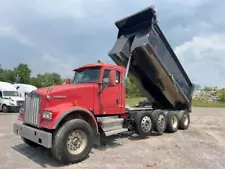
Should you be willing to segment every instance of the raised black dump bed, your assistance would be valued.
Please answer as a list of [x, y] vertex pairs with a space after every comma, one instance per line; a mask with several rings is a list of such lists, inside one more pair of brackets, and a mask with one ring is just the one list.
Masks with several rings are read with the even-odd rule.
[[193, 89], [193, 85], [165, 37], [162, 32], [157, 23], [156, 14], [153, 7], [149, 7], [149, 8], [116, 22], [115, 24], [119, 30], [116, 43], [115, 44], [109, 53], [109, 55], [116, 64], [122, 66], [127, 67], [130, 58], [130, 66], [128, 76], [129, 78], [134, 84], [153, 104], [155, 108], [165, 109], [182, 110], [189, 109], [191, 106], [192, 95]]

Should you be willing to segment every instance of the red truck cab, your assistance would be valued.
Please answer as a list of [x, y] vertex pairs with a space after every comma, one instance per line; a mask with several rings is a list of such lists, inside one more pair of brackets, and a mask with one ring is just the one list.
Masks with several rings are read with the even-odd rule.
[[105, 116], [120, 115], [125, 113], [125, 89], [124, 80], [125, 68], [110, 64], [99, 63], [97, 64], [89, 64], [76, 69], [74, 69], [74, 78], [68, 83], [61, 85], [52, 86], [38, 89], [27, 95], [24, 107], [20, 112], [18, 122], [14, 124], [14, 132], [20, 135], [26, 143], [33, 146], [38, 144], [48, 148], [52, 148], [54, 143], [54, 134], [63, 124], [71, 119], [84, 119], [92, 128], [94, 132], [93, 134], [97, 136], [99, 133], [99, 125], [102, 124], [97, 122], [97, 116]]
[[[74, 70], [74, 76], [72, 80], [67, 84], [48, 87], [38, 89], [33, 92], [40, 96], [41, 103], [40, 101], [39, 105], [40, 107], [31, 104], [27, 102], [28, 111], [31, 109], [40, 109], [40, 114], [39, 119], [34, 118], [30, 118], [24, 119], [24, 113], [22, 109], [20, 115], [19, 120], [26, 122], [26, 120], [31, 120], [27, 123], [30, 125], [39, 124], [38, 127], [49, 129], [55, 129], [62, 119], [71, 112], [79, 109], [87, 112], [92, 115], [104, 115], [123, 114], [125, 111], [125, 89], [123, 77], [125, 73], [125, 69], [122, 67], [110, 64], [98, 63], [100, 64], [88, 64]], [[109, 87], [109, 78], [110, 72], [115, 73], [115, 84]]]

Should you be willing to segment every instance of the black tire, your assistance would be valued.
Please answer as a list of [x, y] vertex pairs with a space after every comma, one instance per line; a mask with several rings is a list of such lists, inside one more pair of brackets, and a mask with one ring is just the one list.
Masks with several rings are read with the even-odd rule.
[[185, 111], [183, 114], [183, 115], [179, 122], [179, 129], [184, 130], [188, 129], [190, 122], [190, 116], [189, 112]]
[[178, 115], [177, 117], [176, 113], [172, 112], [168, 112], [167, 117], [167, 124], [166, 131], [169, 133], [173, 133], [177, 131], [178, 130], [179, 122]]
[[[167, 125], [167, 121], [166, 116], [162, 110], [156, 110], [152, 113], [153, 125], [154, 123], [153, 127], [154, 125], [154, 131], [155, 131], [161, 134], [166, 130]], [[163, 120], [159, 121], [159, 119], [160, 118]]]
[[[69, 121], [68, 121], [60, 127], [54, 135], [53, 141], [53, 145], [51, 149], [53, 156], [60, 162], [66, 165], [72, 163], [77, 163], [84, 160], [87, 157], [91, 150], [93, 146], [94, 141], [93, 130], [89, 124], [85, 121], [80, 119], [74, 119]], [[72, 132], [76, 131], [74, 130], [78, 130], [84, 134], [85, 134], [86, 140], [86, 144], [82, 151], [77, 154], [72, 154], [67, 147], [67, 140]]]
[[24, 142], [25, 143], [30, 146], [35, 148], [40, 146], [40, 145], [36, 143], [25, 138], [21, 137]]
[[2, 112], [7, 113], [9, 112], [9, 110], [8, 106], [4, 104], [3, 106], [2, 104]]
[[151, 116], [149, 112], [137, 112], [136, 114], [135, 112], [134, 119], [134, 127], [136, 134], [137, 134], [141, 137], [143, 138], [146, 137], [151, 134], [153, 129], [153, 125]]

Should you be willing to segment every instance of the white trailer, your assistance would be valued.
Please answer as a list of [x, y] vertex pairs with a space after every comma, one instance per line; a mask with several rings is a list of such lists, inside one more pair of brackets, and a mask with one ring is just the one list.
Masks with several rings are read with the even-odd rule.
[[26, 95], [31, 92], [37, 89], [38, 88], [32, 85], [28, 84], [26, 84], [16, 83], [12, 85], [15, 87], [18, 92], [20, 96], [21, 97], [25, 99]]

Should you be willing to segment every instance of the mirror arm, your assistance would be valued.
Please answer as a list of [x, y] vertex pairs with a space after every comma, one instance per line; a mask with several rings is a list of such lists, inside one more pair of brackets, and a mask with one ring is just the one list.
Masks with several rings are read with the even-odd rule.
[[106, 83], [100, 82], [98, 83], [99, 85], [99, 89], [98, 94], [100, 94], [104, 89], [105, 88], [106, 88], [104, 84], [108, 84]]

